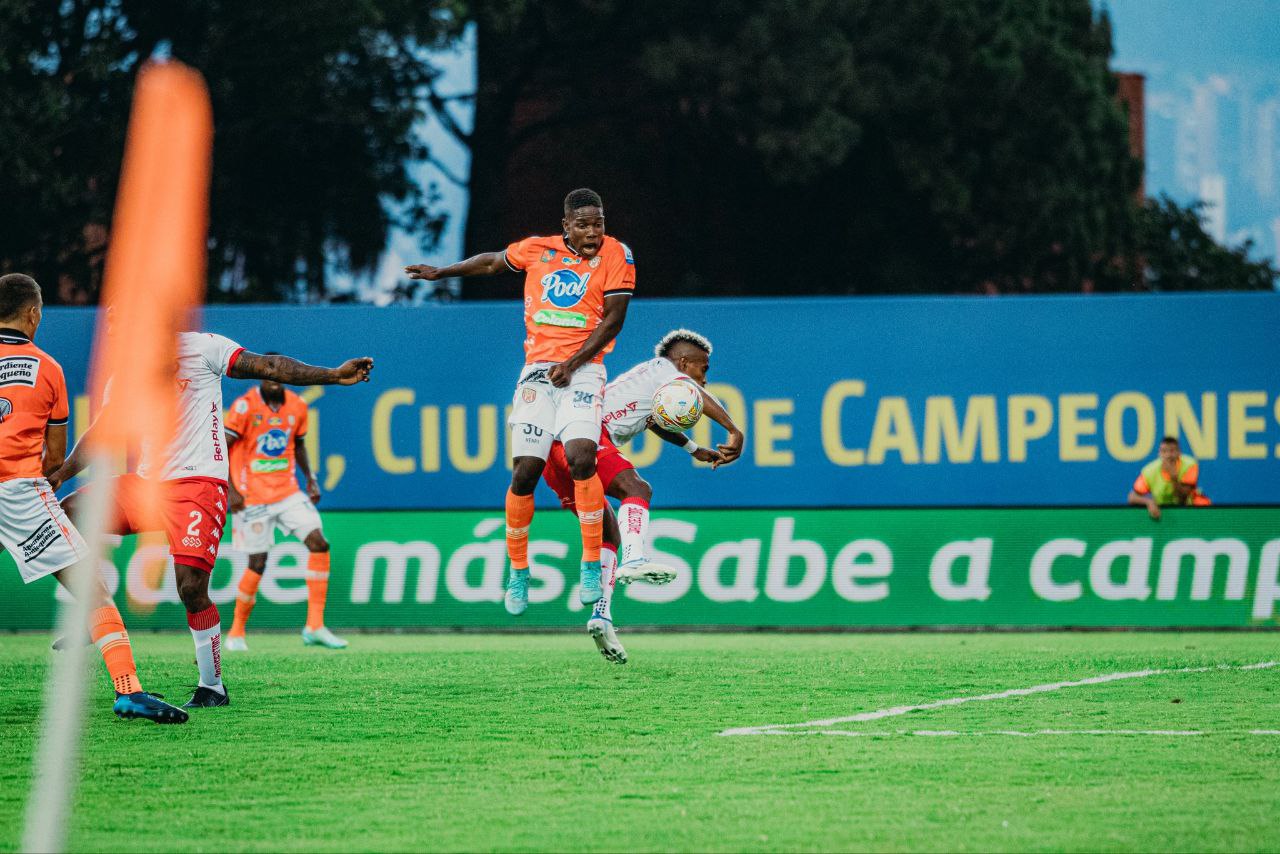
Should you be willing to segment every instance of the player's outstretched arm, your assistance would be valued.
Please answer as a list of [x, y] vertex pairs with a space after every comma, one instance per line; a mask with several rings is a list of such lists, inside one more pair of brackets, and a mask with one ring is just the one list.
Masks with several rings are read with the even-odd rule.
[[489, 252], [476, 255], [457, 263], [443, 267], [436, 267], [424, 264], [410, 265], [404, 268], [406, 275], [411, 279], [434, 281], [447, 278], [489, 275], [510, 270], [505, 260], [505, 252]]
[[745, 436], [743, 432], [735, 423], [729, 414], [715, 397], [703, 388], [704, 413], [728, 432], [727, 442], [716, 445], [723, 459], [714, 466], [732, 463], [741, 456], [745, 440]]
[[353, 358], [334, 368], [313, 366], [282, 355], [262, 355], [243, 351], [226, 375], [233, 378], [248, 379], [264, 379], [295, 386], [318, 385], [349, 385], [369, 381], [369, 375], [375, 363], [368, 357]]
[[587, 364], [620, 333], [624, 324], [630, 300], [630, 292], [622, 291], [606, 295], [604, 312], [600, 323], [575, 354], [564, 361], [553, 366], [548, 373], [548, 379], [557, 387], [567, 387], [573, 374], [581, 367]]

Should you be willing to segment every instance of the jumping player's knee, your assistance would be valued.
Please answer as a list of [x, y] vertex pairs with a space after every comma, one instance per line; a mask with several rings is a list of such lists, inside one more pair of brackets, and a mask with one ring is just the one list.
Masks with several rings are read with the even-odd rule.
[[593, 477], [596, 473], [597, 448], [595, 443], [585, 440], [574, 440], [565, 445], [566, 460], [572, 477], [576, 480], [585, 480]]
[[267, 561], [267, 552], [254, 554], [249, 556], [247, 569], [260, 575], [264, 573]]
[[544, 460], [534, 457], [517, 457], [513, 463], [513, 468], [511, 486], [512, 492], [518, 495], [529, 495], [533, 493], [545, 465]]
[[304, 540], [304, 544], [310, 553], [322, 553], [330, 551], [330, 545], [320, 530], [317, 529], [308, 534]]
[[628, 469], [615, 476], [610, 484], [607, 494], [611, 497], [621, 500], [625, 500], [629, 498], [639, 498], [647, 503], [651, 502], [653, 491], [651, 485], [637, 474], [634, 469]]

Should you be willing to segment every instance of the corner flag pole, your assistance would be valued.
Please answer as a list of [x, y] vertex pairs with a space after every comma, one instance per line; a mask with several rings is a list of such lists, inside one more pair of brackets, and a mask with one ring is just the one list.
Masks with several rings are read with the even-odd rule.
[[[207, 89], [199, 73], [177, 62], [149, 63], [138, 73], [114, 218], [90, 374], [95, 400], [103, 401], [108, 379], [114, 404], [107, 400], [89, 436], [94, 487], [84, 498], [77, 523], [89, 547], [88, 557], [71, 572], [72, 601], [61, 609], [58, 625], [63, 636], [76, 637], [83, 633], [111, 503], [113, 464], [130, 446], [140, 443], [145, 453], [162, 454], [171, 437], [176, 417], [176, 338], [201, 302], [204, 290], [212, 143], [212, 113]], [[27, 812], [23, 850], [44, 852], [63, 850], [74, 798], [86, 687], [85, 648], [76, 642], [55, 659], [47, 685], [41, 737], [35, 756], [35, 780]], [[159, 519], [159, 482], [144, 480], [152, 486], [142, 497], [146, 516]]]

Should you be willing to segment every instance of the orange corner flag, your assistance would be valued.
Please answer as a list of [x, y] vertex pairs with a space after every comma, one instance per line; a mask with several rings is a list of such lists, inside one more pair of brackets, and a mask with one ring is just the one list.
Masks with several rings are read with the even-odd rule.
[[[176, 338], [202, 300], [204, 291], [213, 128], [211, 107], [205, 82], [195, 70], [176, 62], [149, 63], [138, 73], [105, 272], [104, 291], [91, 368], [93, 399], [106, 402], [105, 387], [110, 381], [109, 404], [104, 406], [92, 435], [93, 451], [118, 452], [137, 444], [154, 454], [163, 453], [171, 440], [176, 416]], [[159, 509], [159, 494], [143, 496], [150, 512]]]

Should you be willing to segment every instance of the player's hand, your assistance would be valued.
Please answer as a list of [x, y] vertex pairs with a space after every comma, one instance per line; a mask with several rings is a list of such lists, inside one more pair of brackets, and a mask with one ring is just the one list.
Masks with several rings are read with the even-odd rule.
[[404, 268], [406, 275], [411, 279], [434, 281], [438, 280], [442, 277], [440, 273], [440, 268], [429, 265], [421, 264], [409, 265]]
[[56, 492], [67, 480], [64, 468], [60, 467], [51, 473], [46, 477], [52, 491]]
[[692, 453], [693, 458], [701, 462], [712, 464], [712, 469], [716, 468], [724, 462], [723, 455], [718, 451], [707, 448], [700, 448]]
[[562, 388], [568, 387], [573, 374], [576, 368], [567, 361], [552, 366], [548, 373], [548, 378], [555, 387]]
[[370, 373], [374, 366], [373, 358], [368, 357], [361, 357], [348, 360], [335, 369], [339, 385], [353, 385], [360, 382], [368, 382]]
[[228, 502], [229, 512], [233, 514], [241, 512], [245, 509], [245, 502], [243, 497], [238, 491], [232, 490], [228, 497]]
[[306, 490], [308, 497], [313, 504], [318, 504], [321, 499], [321, 491], [318, 482], [315, 478], [308, 479]]
[[726, 443], [717, 444], [717, 448], [723, 458], [718, 465], [723, 464], [729, 464], [735, 461], [741, 456], [745, 440], [744, 435], [740, 432], [731, 433]]
[[1161, 517], [1161, 511], [1159, 505], [1152, 500], [1147, 507], [1150, 518], [1154, 521], [1159, 521]]

